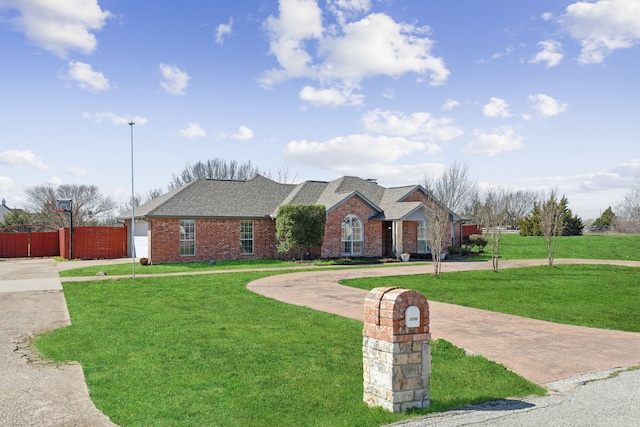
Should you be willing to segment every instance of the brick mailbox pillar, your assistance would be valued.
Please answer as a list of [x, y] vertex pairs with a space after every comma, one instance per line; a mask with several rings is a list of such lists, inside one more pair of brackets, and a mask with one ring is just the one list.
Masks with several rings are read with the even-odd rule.
[[431, 357], [430, 352], [429, 311], [428, 303], [425, 297], [417, 291], [400, 288], [383, 287], [373, 289], [366, 297], [364, 305], [363, 349], [364, 387], [363, 399], [370, 407], [379, 406], [393, 412], [402, 412], [410, 408], [425, 408], [429, 406], [429, 389]]

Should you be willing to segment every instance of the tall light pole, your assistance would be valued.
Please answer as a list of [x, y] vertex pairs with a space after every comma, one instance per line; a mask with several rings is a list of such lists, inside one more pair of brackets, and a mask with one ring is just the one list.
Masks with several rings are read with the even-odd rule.
[[134, 150], [133, 131], [134, 121], [129, 122], [131, 133], [131, 206], [132, 210], [131, 221], [131, 235], [130, 239], [131, 243], [130, 250], [131, 248], [132, 266], [132, 277], [135, 281], [135, 234], [134, 230], [135, 226], [135, 204], [134, 181]]

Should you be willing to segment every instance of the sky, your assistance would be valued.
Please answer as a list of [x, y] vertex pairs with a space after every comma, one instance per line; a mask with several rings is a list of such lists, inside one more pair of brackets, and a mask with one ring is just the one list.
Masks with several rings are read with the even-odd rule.
[[640, 176], [640, 0], [563, 1], [559, 0], [294, 0], [190, 1], [155, 0], [0, 0], [0, 196], [11, 207], [29, 207], [25, 192], [32, 185], [92, 184], [121, 204], [131, 200], [132, 177], [136, 194], [166, 186], [189, 163], [217, 158], [251, 164], [277, 178], [277, 171], [286, 171], [290, 182], [309, 180], [329, 181], [345, 175], [376, 179], [386, 187], [421, 184], [426, 176], [438, 177], [451, 164], [465, 165], [483, 189], [500, 186], [514, 190], [557, 191], [567, 196], [571, 210], [585, 220], [596, 217], [609, 206], [616, 207]]

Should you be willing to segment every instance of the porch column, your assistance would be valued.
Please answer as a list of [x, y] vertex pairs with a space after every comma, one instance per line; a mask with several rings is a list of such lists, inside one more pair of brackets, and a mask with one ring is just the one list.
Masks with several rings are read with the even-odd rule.
[[395, 257], [399, 260], [400, 255], [403, 251], [403, 237], [402, 239], [403, 221], [401, 220], [393, 220], [393, 246], [395, 253]]

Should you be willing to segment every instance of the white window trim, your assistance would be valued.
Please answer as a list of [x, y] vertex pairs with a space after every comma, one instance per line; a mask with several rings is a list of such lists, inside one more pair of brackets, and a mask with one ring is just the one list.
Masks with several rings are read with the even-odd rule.
[[[180, 256], [196, 256], [196, 224], [195, 220], [189, 219], [180, 220], [179, 226], [181, 227], [179, 238], [179, 248]], [[184, 227], [183, 222], [187, 222], [185, 221], [190, 221], [193, 226], [193, 239], [184, 239], [182, 235], [188, 235], [188, 233], [182, 233], [182, 227]], [[189, 254], [185, 254], [181, 253], [182, 251], [182, 242], [193, 242], [193, 253]]]
[[[428, 244], [427, 231], [427, 224], [426, 220], [418, 221], [417, 240], [418, 253], [429, 253], [431, 252]], [[424, 242], [425, 251], [421, 251], [420, 248], [420, 243], [421, 241], [425, 241]], [[424, 239], [421, 239], [421, 230], [423, 230], [424, 235]]]
[[[362, 256], [364, 253], [364, 223], [358, 216], [354, 215], [347, 215], [343, 220], [341, 224], [341, 254], [344, 256]], [[353, 239], [353, 233], [350, 234], [349, 239], [345, 240], [344, 237], [345, 223], [348, 222], [350, 227], [356, 229], [351, 225], [353, 220], [357, 220], [360, 225], [359, 230], [360, 228], [361, 239], [357, 240]], [[354, 243], [358, 242], [362, 243], [361, 244], [361, 252], [354, 252]], [[344, 252], [344, 245], [346, 242], [350, 243], [351, 251], [349, 252]]]
[[[240, 220], [240, 255], [253, 255], [255, 252], [255, 224], [253, 220]], [[242, 235], [243, 231], [243, 223], [251, 223], [251, 238], [249, 239], [245, 238], [244, 239]], [[243, 248], [242, 242], [249, 241], [251, 242], [251, 252], [242, 252]]]

